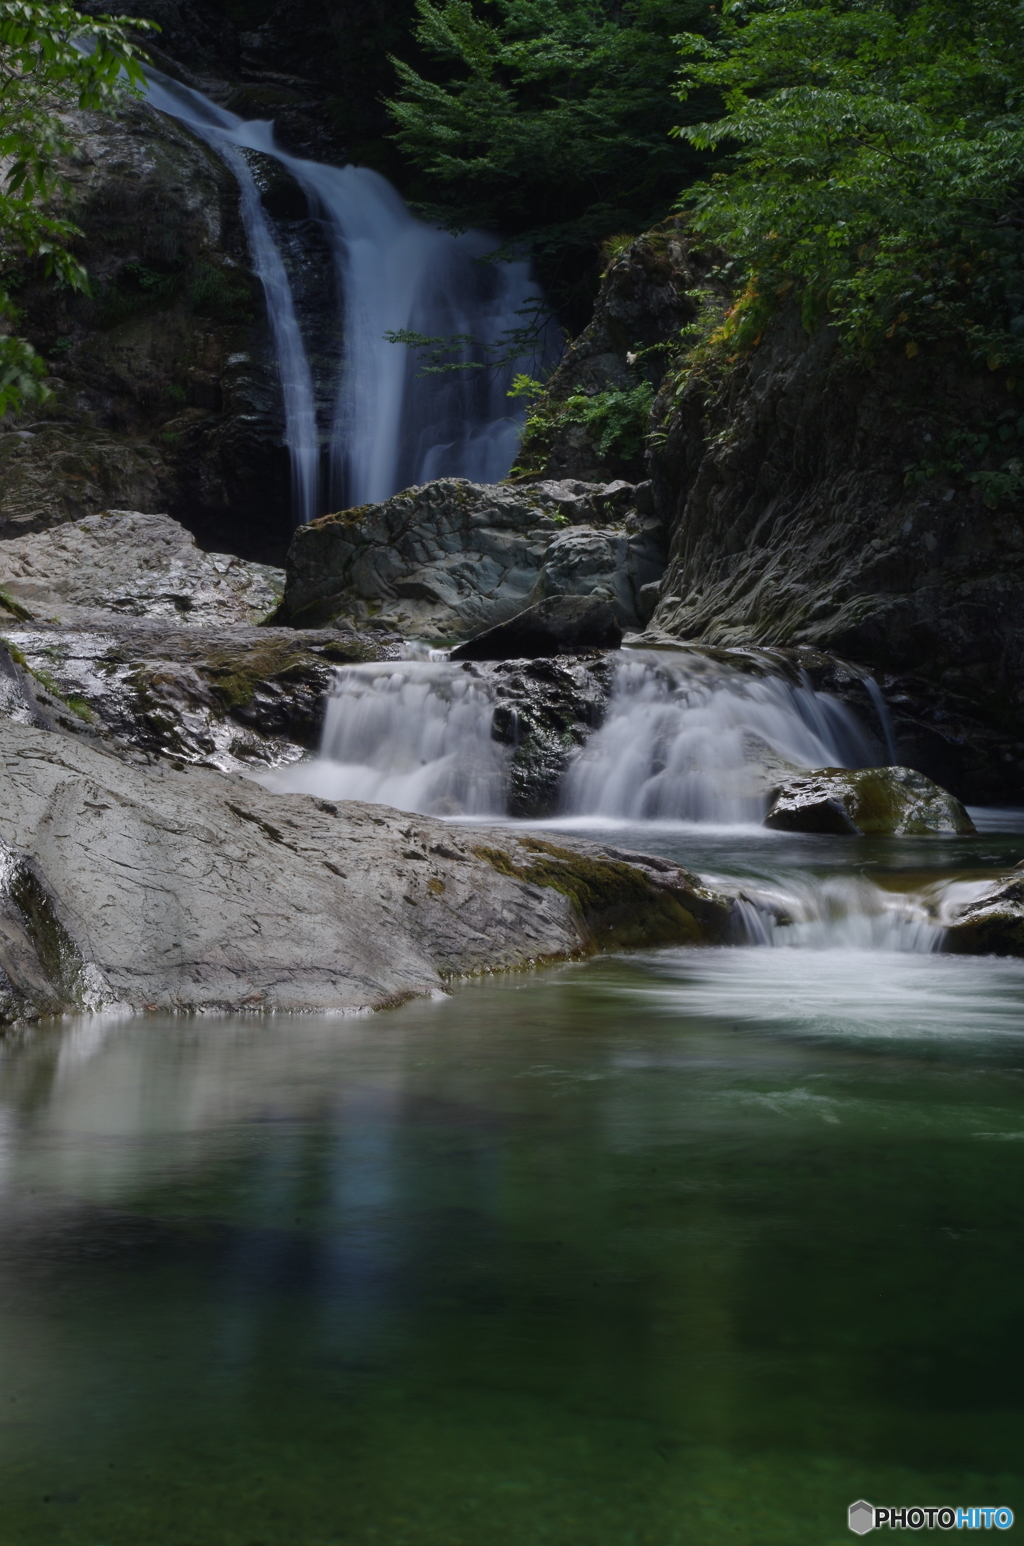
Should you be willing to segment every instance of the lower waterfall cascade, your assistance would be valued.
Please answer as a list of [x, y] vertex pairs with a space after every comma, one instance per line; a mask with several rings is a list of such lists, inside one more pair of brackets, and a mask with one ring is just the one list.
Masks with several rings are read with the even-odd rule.
[[[795, 838], [797, 863], [773, 861], [788, 840], [762, 827], [773, 770], [876, 766], [888, 760], [893, 736], [878, 688], [868, 694], [880, 711], [878, 738], [846, 704], [800, 677], [739, 669], [699, 650], [655, 651], [629, 648], [617, 658], [604, 719], [568, 761], [557, 814], [540, 825], [594, 835], [613, 830], [626, 846], [672, 853], [719, 889], [735, 895], [740, 936], [748, 944], [787, 948], [932, 953], [942, 947], [944, 887], [908, 891], [879, 884], [867, 875], [821, 874], [806, 869], [806, 838]], [[516, 747], [494, 737], [495, 709], [503, 702], [487, 672], [434, 658], [339, 667], [316, 757], [277, 768], [260, 779], [270, 788], [328, 799], [378, 802], [416, 813], [465, 821], [506, 821], [510, 762]]]
[[[148, 104], [185, 124], [224, 160], [239, 181], [242, 217], [255, 271], [262, 283], [280, 370], [295, 522], [304, 523], [326, 510], [382, 501], [400, 489], [446, 475], [493, 483], [505, 476], [516, 454], [522, 415], [506, 397], [515, 372], [535, 368], [526, 357], [492, 366], [487, 361], [535, 318], [539, 350], [547, 348], [542, 296], [525, 261], [487, 261], [497, 243], [479, 231], [452, 235], [416, 219], [386, 179], [365, 167], [334, 167], [289, 155], [276, 143], [272, 122], [243, 119], [155, 69], [147, 69]], [[340, 297], [343, 345], [331, 424], [318, 427], [311, 369], [284, 264], [245, 153], [248, 149], [276, 159], [302, 188], [330, 243]], [[423, 376], [415, 349], [384, 336], [405, 331], [462, 341], [455, 349], [466, 369], [440, 376]]]

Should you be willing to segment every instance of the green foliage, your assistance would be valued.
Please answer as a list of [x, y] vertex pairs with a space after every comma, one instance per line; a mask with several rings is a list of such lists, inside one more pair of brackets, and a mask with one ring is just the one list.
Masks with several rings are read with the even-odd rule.
[[[64, 3], [43, 4], [35, 0], [0, 0], [0, 155], [6, 168], [0, 190], [0, 264], [5, 272], [26, 260], [38, 262], [44, 275], [78, 290], [87, 288], [86, 273], [68, 246], [79, 233], [71, 221], [53, 210], [57, 200], [66, 191], [57, 166], [60, 154], [68, 148], [59, 113], [68, 108], [108, 109], [143, 78], [131, 32], [150, 28], [151, 23], [122, 18], [86, 18]], [[7, 332], [0, 339], [0, 413], [48, 396], [41, 379], [46, 368], [28, 342]], [[8, 286], [0, 289], [0, 321], [10, 329], [18, 317]]]
[[670, 39], [684, 28], [706, 26], [710, 16], [707, 0], [417, 0], [419, 47], [434, 66], [430, 76], [398, 60], [399, 93], [389, 105], [398, 127], [395, 139], [428, 180], [435, 200], [424, 212], [455, 229], [477, 226], [502, 232], [509, 240], [503, 252], [528, 250], [534, 257], [549, 296], [575, 320], [585, 321], [600, 268], [595, 248], [626, 230], [642, 231], [663, 215], [682, 184], [705, 159], [687, 143], [670, 139], [674, 61]]
[[180, 289], [182, 275], [174, 266], [157, 269], [136, 261], [125, 263], [114, 278], [99, 286], [95, 298], [98, 325], [107, 328], [129, 317], [164, 308], [174, 300]]
[[[544, 323], [542, 308], [537, 306], [532, 324], [506, 330], [492, 342], [478, 339], [470, 334], [426, 335], [410, 329], [388, 330], [382, 335], [390, 343], [404, 345], [418, 351], [421, 357], [420, 376], [436, 375], [477, 370], [495, 371], [516, 363], [526, 355], [537, 353]], [[511, 391], [510, 396], [520, 395]]]
[[543, 458], [550, 431], [558, 424], [566, 422], [584, 424], [594, 433], [600, 457], [612, 457], [627, 462], [637, 460], [643, 451], [654, 394], [653, 386], [643, 380], [625, 390], [610, 388], [591, 396], [575, 394], [559, 401], [548, 399], [543, 384], [524, 375], [515, 378], [509, 396], [539, 401], [527, 417], [524, 428], [520, 460], [528, 461], [533, 453]]
[[603, 457], [613, 454], [625, 460], [635, 459], [642, 451], [654, 395], [653, 387], [645, 380], [626, 390], [608, 389], [593, 396], [571, 395], [561, 406], [560, 418], [588, 426], [597, 435], [599, 454]]
[[722, 331], [725, 345], [749, 346], [780, 297], [794, 291], [809, 329], [827, 315], [850, 348], [870, 357], [888, 340], [912, 358], [926, 345], [955, 335], [967, 341], [975, 363], [1024, 371], [1024, 10], [1008, 0], [743, 0], [728, 10], [716, 41], [692, 34], [681, 40], [685, 61], [679, 97], [688, 104], [696, 93], [717, 92], [725, 115], [678, 131], [695, 147], [718, 154], [720, 171], [685, 196], [696, 228], [730, 250], [747, 273], [748, 289]]

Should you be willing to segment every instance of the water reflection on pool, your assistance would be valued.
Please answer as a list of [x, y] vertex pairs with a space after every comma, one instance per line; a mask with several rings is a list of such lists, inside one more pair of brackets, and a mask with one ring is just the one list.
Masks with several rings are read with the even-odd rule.
[[850, 1501], [1024, 1505], [1021, 1321], [1024, 1304], [1024, 965], [880, 951], [673, 950], [480, 984], [373, 1019], [88, 1020], [0, 1042], [0, 1541], [79, 1546], [319, 1546], [330, 1541], [482, 1546], [843, 1542]]

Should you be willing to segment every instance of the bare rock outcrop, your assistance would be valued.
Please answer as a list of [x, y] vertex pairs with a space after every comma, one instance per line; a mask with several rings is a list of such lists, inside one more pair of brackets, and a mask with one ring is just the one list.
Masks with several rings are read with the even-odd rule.
[[191, 533], [167, 515], [149, 515], [127, 510], [107, 510], [41, 533], [16, 538], [0, 544], [0, 611], [24, 621], [36, 619], [65, 624], [103, 622], [118, 617], [176, 622], [182, 625], [255, 624], [274, 609], [283, 591], [282, 571], [230, 555], [202, 552]]
[[384, 626], [410, 637], [444, 640], [462, 638], [504, 622], [546, 596], [571, 594], [600, 596], [612, 603], [622, 627], [639, 627], [643, 614], [642, 588], [660, 576], [664, 561], [663, 535], [655, 519], [638, 512], [634, 487], [621, 481], [610, 485], [552, 481], [516, 486], [475, 484], [463, 479], [444, 479], [397, 494], [387, 501], [326, 516], [298, 529], [288, 552], [286, 590], [278, 621], [311, 628], [338, 621], [353, 627]]

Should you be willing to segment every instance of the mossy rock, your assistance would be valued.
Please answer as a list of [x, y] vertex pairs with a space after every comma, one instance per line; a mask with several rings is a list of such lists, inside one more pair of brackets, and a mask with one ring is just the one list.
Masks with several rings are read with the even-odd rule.
[[975, 827], [960, 800], [913, 769], [899, 767], [861, 769], [826, 768], [790, 779], [773, 791], [771, 805], [763, 824], [773, 830], [834, 835], [888, 836], [974, 833]]
[[553, 888], [567, 897], [585, 930], [589, 948], [595, 951], [725, 942], [731, 935], [732, 905], [704, 890], [694, 876], [668, 865], [657, 880], [645, 867], [650, 862], [637, 855], [637, 864], [615, 858], [582, 854], [541, 840], [526, 838], [518, 845], [531, 857], [519, 864], [504, 850], [481, 846], [473, 851], [499, 873], [532, 885]]

